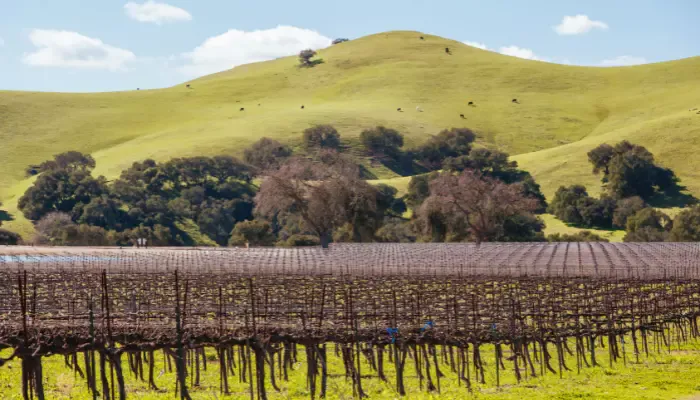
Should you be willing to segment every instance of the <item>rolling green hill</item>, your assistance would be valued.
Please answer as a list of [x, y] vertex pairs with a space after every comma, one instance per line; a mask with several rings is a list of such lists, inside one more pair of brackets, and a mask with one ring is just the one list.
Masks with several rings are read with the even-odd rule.
[[[700, 196], [700, 114], [689, 110], [700, 106], [700, 57], [634, 67], [606, 68], [566, 66], [515, 58], [470, 47], [455, 41], [414, 32], [389, 32], [361, 38], [318, 51], [324, 63], [308, 69], [298, 67], [296, 56], [243, 66], [192, 81], [167, 89], [88, 94], [37, 93], [0, 91], [0, 200], [16, 219], [4, 226], [24, 233], [32, 228], [16, 211], [16, 201], [30, 182], [23, 177], [25, 167], [68, 149], [92, 153], [97, 162], [96, 173], [113, 177], [134, 161], [149, 158], [164, 160], [174, 156], [236, 154], [263, 135], [296, 144], [304, 128], [317, 123], [335, 124], [348, 144], [356, 147], [360, 130], [383, 123], [404, 133], [408, 146], [419, 143], [445, 127], [469, 127], [478, 132], [480, 142], [507, 151], [540, 182], [546, 195], [550, 197], [560, 184], [585, 183], [595, 194], [600, 186], [586, 160], [586, 152], [599, 143], [626, 139], [647, 146], [664, 166], [673, 168], [692, 192]], [[375, 169], [378, 178], [389, 179], [394, 177], [389, 170]]]

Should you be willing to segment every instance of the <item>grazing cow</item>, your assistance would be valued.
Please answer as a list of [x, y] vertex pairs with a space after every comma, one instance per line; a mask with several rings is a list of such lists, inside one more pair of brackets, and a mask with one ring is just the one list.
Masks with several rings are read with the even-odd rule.
[[305, 106], [303, 105], [302, 104], [301, 109], [305, 109]]
[[424, 37], [422, 36], [420, 36], [420, 40], [424, 40]]
[[451, 54], [450, 51], [449, 47], [447, 47], [446, 46], [445, 51], [447, 54]]
[[518, 103], [518, 101], [515, 97], [513, 100], [512, 98], [512, 103]]
[[463, 119], [465, 119], [465, 115], [464, 114], [460, 114], [460, 117]]
[[398, 112], [402, 112], [402, 108], [397, 108], [397, 110]]
[[423, 109], [419, 106], [417, 106], [416, 109], [417, 112], [423, 112]]
[[186, 85], [187, 88], [191, 88], [191, 85], [189, 84]]
[[473, 106], [474, 104], [473, 100], [472, 102], [471, 100], [468, 104], [469, 106]]
[[241, 106], [240, 111], [244, 111], [246, 109], [242, 107]]

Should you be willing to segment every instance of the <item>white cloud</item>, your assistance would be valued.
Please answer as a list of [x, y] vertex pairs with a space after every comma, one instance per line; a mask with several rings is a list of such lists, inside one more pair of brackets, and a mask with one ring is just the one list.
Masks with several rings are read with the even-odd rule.
[[251, 31], [231, 30], [220, 35], [209, 38], [191, 52], [182, 55], [188, 62], [179, 69], [187, 75], [198, 76], [225, 70], [244, 64], [269, 60], [285, 56], [295, 55], [302, 50], [310, 48], [315, 49], [327, 47], [331, 44], [331, 39], [322, 35], [316, 31], [289, 26], [280, 26], [271, 29]]
[[84, 36], [76, 32], [52, 30], [45, 30], [35, 29], [30, 34], [29, 39], [38, 50], [24, 55], [23, 62], [31, 66], [105, 69], [114, 71], [125, 69], [127, 63], [135, 60], [136, 56], [130, 51], [105, 44], [101, 40]]
[[579, 14], [575, 16], [565, 16], [560, 24], [554, 27], [554, 30], [560, 35], [575, 35], [584, 34], [594, 29], [607, 30], [609, 27], [605, 22], [592, 20], [586, 15]]
[[501, 54], [532, 60], [545, 61], [545, 59], [541, 58], [534, 53], [531, 49], [523, 48], [517, 46], [511, 45], [512, 46], [502, 47], [498, 50]]
[[484, 50], [489, 50], [489, 48], [485, 44], [477, 42], [465, 41], [463, 43], [470, 46], [478, 48]]
[[612, 59], [608, 59], [604, 60], [599, 64], [602, 66], [629, 66], [633, 65], [644, 64], [648, 62], [644, 57], [640, 57], [623, 55], [624, 56], [619, 56]]
[[165, 3], [161, 3], [151, 0], [150, 0], [142, 4], [131, 2], [127, 3], [124, 8], [128, 16], [136, 21], [150, 23], [160, 24], [169, 22], [190, 21], [192, 18], [191, 14], [185, 10]]

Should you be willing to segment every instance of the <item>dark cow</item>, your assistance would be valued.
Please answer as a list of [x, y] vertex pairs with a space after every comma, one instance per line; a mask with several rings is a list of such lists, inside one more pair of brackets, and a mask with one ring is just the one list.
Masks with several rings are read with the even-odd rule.
[[424, 37], [422, 36], [420, 36], [420, 40], [424, 40]]
[[469, 106], [473, 106], [474, 104], [473, 100], [472, 102], [471, 100], [468, 104]]
[[187, 88], [191, 88], [191, 85], [189, 84], [186, 85]]
[[241, 106], [240, 111], [244, 111], [246, 109], [242, 107]]
[[301, 109], [305, 109], [305, 106], [303, 105], [302, 104]]
[[465, 119], [465, 115], [464, 114], [460, 114], [460, 117], [463, 119]]
[[512, 98], [512, 103], [519, 103], [518, 99], [514, 98], [513, 100]]
[[402, 112], [402, 108], [397, 108], [397, 110], [398, 112]]
[[447, 47], [446, 46], [445, 51], [447, 54], [451, 54], [449, 47]]

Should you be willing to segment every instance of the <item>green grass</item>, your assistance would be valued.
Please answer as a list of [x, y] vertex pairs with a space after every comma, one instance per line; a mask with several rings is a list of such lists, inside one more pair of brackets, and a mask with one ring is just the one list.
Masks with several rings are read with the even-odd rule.
[[[620, 362], [609, 368], [606, 349], [601, 349], [596, 356], [602, 367], [584, 368], [578, 374], [574, 357], [568, 356], [566, 362], [573, 371], [563, 373], [563, 380], [557, 375], [549, 373], [543, 377], [528, 377], [518, 385], [512, 370], [501, 371], [501, 387], [495, 387], [495, 373], [492, 346], [482, 346], [482, 352], [486, 366], [486, 385], [477, 385], [472, 395], [462, 386], [457, 385], [456, 375], [446, 366], [440, 366], [447, 377], [441, 379], [442, 394], [428, 394], [421, 390], [410, 359], [407, 364], [405, 381], [408, 399], [455, 399], [468, 398], [502, 400], [541, 399], [630, 399], [691, 399], [700, 394], [700, 384], [697, 379], [700, 369], [700, 350], [694, 344], [687, 344], [678, 349], [647, 357], [641, 354], [639, 363], [635, 362], [630, 346], [626, 347], [627, 367]], [[91, 400], [86, 388], [85, 382], [66, 367], [61, 356], [53, 356], [44, 359], [45, 388], [49, 399]], [[144, 383], [138, 381], [131, 375], [124, 356], [123, 361], [129, 398], [147, 400], [173, 399], [175, 375], [165, 371], [161, 352], [156, 354], [156, 385], [163, 390], [159, 392], [149, 391]], [[290, 382], [281, 382], [281, 393], [276, 393], [267, 381], [267, 388], [271, 399], [286, 399], [299, 400], [311, 398], [306, 387], [305, 365], [300, 363], [290, 375]], [[330, 359], [329, 400], [352, 399], [352, 385], [344, 376], [342, 362], [334, 355]], [[20, 364], [15, 360], [0, 368], [0, 397], [8, 400], [21, 398]], [[219, 394], [218, 363], [210, 360], [208, 370], [203, 373], [200, 387], [190, 389], [194, 399], [213, 399], [222, 398]], [[363, 378], [363, 388], [373, 399], [399, 399], [393, 387], [393, 367], [388, 361], [385, 368], [390, 383], [383, 383], [376, 378]], [[238, 382], [238, 376], [229, 378], [232, 394], [223, 398], [240, 399], [247, 398], [249, 386]], [[369, 373], [367, 363], [362, 366], [364, 375]]]
[[[421, 41], [417, 32], [388, 32], [365, 37], [318, 51], [325, 63], [309, 69], [298, 69], [296, 56], [242, 66], [190, 82], [192, 90], [183, 84], [167, 89], [87, 94], [40, 93], [0, 91], [0, 199], [16, 219], [5, 227], [27, 234], [32, 226], [17, 213], [16, 202], [30, 182], [23, 177], [24, 168], [68, 149], [91, 153], [98, 163], [96, 173], [114, 177], [134, 161], [150, 158], [165, 160], [175, 156], [227, 154], [241, 154], [244, 147], [265, 135], [297, 146], [302, 130], [315, 123], [331, 123], [337, 127], [349, 145], [357, 146], [360, 131], [381, 123], [404, 132], [408, 146], [417, 144], [446, 127], [469, 127], [480, 133], [479, 143], [499, 148], [513, 154], [522, 167], [532, 172], [549, 198], [561, 184], [585, 183], [593, 194], [599, 190], [599, 179], [591, 174], [585, 153], [599, 143], [626, 139], [647, 146], [663, 165], [673, 168], [692, 192], [700, 195], [700, 115], [688, 110], [700, 106], [700, 57], [635, 67], [605, 68], [565, 66], [515, 58], [466, 46], [458, 42], [428, 35]], [[374, 171], [378, 178], [389, 179], [396, 175], [382, 168]], [[445, 54], [444, 47], [450, 47], [452, 55]], [[425, 112], [416, 112], [415, 107], [420, 105]], [[475, 101], [476, 107], [467, 106], [468, 101]], [[521, 104], [510, 103], [515, 97]]]

